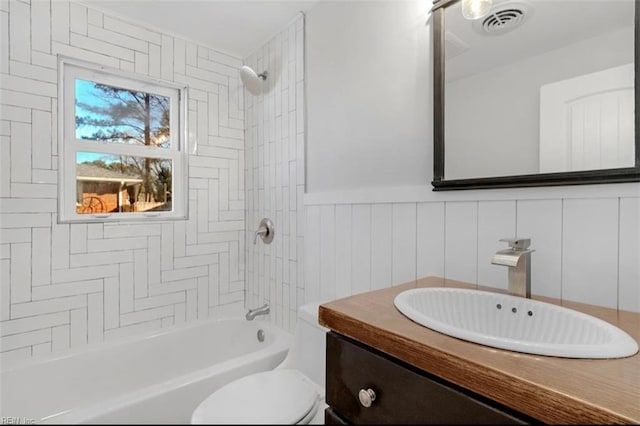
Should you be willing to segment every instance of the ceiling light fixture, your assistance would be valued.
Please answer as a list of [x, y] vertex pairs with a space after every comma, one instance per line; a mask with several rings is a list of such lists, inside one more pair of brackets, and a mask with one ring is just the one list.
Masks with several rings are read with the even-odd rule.
[[464, 18], [470, 20], [475, 20], [480, 19], [487, 15], [490, 11], [492, 4], [492, 0], [462, 0], [461, 8]]

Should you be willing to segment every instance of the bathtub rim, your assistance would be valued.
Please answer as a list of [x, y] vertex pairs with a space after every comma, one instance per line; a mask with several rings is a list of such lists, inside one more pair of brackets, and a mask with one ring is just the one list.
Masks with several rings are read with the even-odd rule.
[[[67, 348], [57, 352], [40, 354], [10, 362], [3, 362], [0, 366], [0, 375], [36, 365], [73, 357], [80, 355], [117, 347], [128, 344], [147, 340], [164, 335], [199, 327], [212, 323], [233, 322], [241, 321], [247, 322], [246, 318], [236, 315], [230, 315], [218, 318], [196, 319], [179, 324], [153, 330], [146, 331], [111, 340], [96, 342], [73, 348]], [[265, 318], [251, 321], [252, 323], [263, 325], [267, 328], [275, 329], [279, 332], [292, 336], [289, 331], [279, 327]]]

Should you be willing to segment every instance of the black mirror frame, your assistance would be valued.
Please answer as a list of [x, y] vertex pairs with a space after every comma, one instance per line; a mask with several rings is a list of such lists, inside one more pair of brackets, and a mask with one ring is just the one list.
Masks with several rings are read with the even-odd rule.
[[445, 155], [444, 136], [445, 125], [444, 108], [445, 97], [444, 88], [445, 65], [444, 46], [444, 7], [453, 4], [460, 0], [434, 0], [432, 11], [434, 67], [434, 155], [432, 187], [434, 191], [469, 189], [480, 189], [590, 184], [635, 182], [640, 181], [640, 112], [638, 108], [640, 100], [640, 0], [635, 0], [635, 52], [634, 57], [635, 71], [635, 167], [567, 172], [532, 174], [481, 178], [459, 179], [446, 180], [444, 176]]

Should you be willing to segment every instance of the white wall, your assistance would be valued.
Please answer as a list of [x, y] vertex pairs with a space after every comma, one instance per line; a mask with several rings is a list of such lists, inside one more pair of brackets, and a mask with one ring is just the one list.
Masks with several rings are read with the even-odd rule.
[[[362, 34], [374, 34], [381, 28], [392, 28], [396, 34], [423, 34], [413, 47], [428, 57], [431, 53], [430, 26], [417, 29], [409, 15], [417, 21], [421, 17], [406, 3], [389, 2], [377, 7], [359, 3], [320, 5], [308, 13], [307, 30], [309, 35], [307, 76], [308, 82], [308, 192], [305, 196], [305, 298], [340, 297], [401, 283], [428, 275], [436, 275], [505, 289], [507, 272], [504, 268], [490, 264], [491, 254], [504, 247], [499, 238], [514, 236], [533, 238], [533, 293], [640, 312], [640, 187], [638, 183], [560, 187], [434, 192], [429, 184], [432, 174], [432, 135], [424, 129], [398, 134], [393, 143], [380, 137], [361, 144], [354, 143], [351, 136], [369, 132], [379, 135], [393, 135], [399, 120], [346, 120], [324, 110], [349, 105], [342, 115], [354, 111], [372, 117], [384, 104], [373, 103], [367, 92], [350, 90], [361, 68], [359, 62], [349, 58], [360, 58], [365, 52], [382, 62], [394, 57], [394, 69], [408, 69], [417, 63], [394, 54], [406, 48], [399, 38], [389, 38], [374, 49], [361, 37], [364, 47], [351, 42]], [[429, 61], [423, 61], [412, 71], [422, 77], [419, 84], [403, 78], [376, 79], [376, 92], [399, 99], [398, 104], [414, 106], [407, 116], [420, 117], [431, 127], [432, 71]], [[326, 68], [314, 53], [320, 43], [318, 34], [329, 34], [333, 31], [339, 34], [331, 45], [342, 55], [334, 61], [347, 69], [338, 73]], [[384, 166], [369, 160], [385, 156]], [[390, 107], [389, 116], [395, 118], [396, 109]], [[408, 19], [397, 20], [401, 10]], [[343, 25], [335, 27], [334, 17]]]
[[595, 37], [465, 78], [447, 82], [445, 88], [445, 129], [446, 139], [445, 178], [452, 179], [535, 173], [539, 172], [540, 86], [547, 84], [633, 62], [633, 50], [634, 35], [632, 26], [627, 28]]
[[[267, 70], [268, 76], [261, 95], [254, 96], [247, 92], [245, 96], [246, 114], [245, 126], [246, 138], [246, 194], [247, 198], [246, 253], [247, 307], [254, 308], [269, 302], [271, 311], [271, 321], [284, 328], [293, 331], [296, 321], [297, 305], [304, 301], [303, 266], [302, 262], [304, 214], [303, 198], [304, 193], [304, 20], [300, 14], [284, 29], [246, 59], [245, 63], [258, 72]], [[270, 218], [275, 224], [275, 237], [271, 244], [265, 245], [259, 237], [257, 244], [253, 245], [254, 234], [260, 221], [264, 217]]]
[[[242, 61], [134, 22], [128, 22], [75, 3], [60, 0], [24, 2], [18, 1], [0, 2], [0, 68], [1, 74], [0, 151], [0, 349], [2, 362], [76, 347], [216, 315], [223, 311], [242, 311], [244, 300], [244, 124], [243, 99], [237, 71]], [[189, 220], [145, 223], [57, 224], [57, 172], [58, 162], [57, 119], [57, 53], [152, 77], [189, 85], [189, 145], [198, 145], [197, 153], [189, 157]]]
[[430, 32], [425, 23], [424, 9], [429, 1], [355, 1], [321, 2], [307, 13], [307, 88], [308, 120], [307, 191], [315, 192], [350, 187], [416, 184], [428, 182], [431, 171], [431, 147], [432, 131], [430, 86], [432, 82], [428, 69], [430, 62], [429, 52]]

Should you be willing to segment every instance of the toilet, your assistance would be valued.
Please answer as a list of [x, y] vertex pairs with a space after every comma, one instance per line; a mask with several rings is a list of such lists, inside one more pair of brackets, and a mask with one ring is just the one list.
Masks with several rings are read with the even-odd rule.
[[325, 394], [325, 335], [328, 330], [318, 324], [318, 308], [321, 303], [310, 303], [300, 307], [298, 311], [298, 319], [291, 347], [285, 359], [275, 369], [246, 376], [227, 384], [213, 393], [198, 405], [191, 417], [191, 424], [324, 424]]

